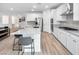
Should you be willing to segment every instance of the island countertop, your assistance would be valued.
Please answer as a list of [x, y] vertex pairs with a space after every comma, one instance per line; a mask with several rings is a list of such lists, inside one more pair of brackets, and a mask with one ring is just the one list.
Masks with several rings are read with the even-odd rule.
[[[22, 29], [13, 33], [12, 34], [12, 35], [17, 34], [22, 34], [24, 38], [25, 37], [29, 37], [29, 36], [33, 39], [34, 39], [35, 51], [36, 52], [41, 52], [40, 42], [41, 36], [41, 32], [40, 28], [24, 28], [26, 29]], [[26, 51], [26, 50], [25, 49], [25, 51]]]

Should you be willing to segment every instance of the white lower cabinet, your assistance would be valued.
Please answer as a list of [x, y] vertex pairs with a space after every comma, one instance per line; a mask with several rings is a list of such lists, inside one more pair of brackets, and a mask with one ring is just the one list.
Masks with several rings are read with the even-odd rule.
[[72, 34], [68, 34], [70, 35], [67, 35], [67, 48], [71, 53], [77, 55], [75, 54], [79, 54], [79, 37]]
[[79, 56], [79, 41], [77, 41], [76, 46], [76, 54], [78, 54]]
[[58, 39], [58, 29], [56, 28], [54, 28], [53, 34], [54, 34], [57, 39]]
[[76, 54], [76, 40], [73, 38], [69, 36], [67, 38], [67, 48], [72, 54]]
[[65, 32], [60, 29], [56, 28], [54, 28], [54, 32], [56, 33], [54, 33], [58, 40], [65, 46], [67, 45], [66, 42], [67, 40], [66, 39]]
[[76, 36], [72, 34], [67, 32], [67, 31], [62, 30], [58, 28], [54, 28], [54, 34], [61, 43], [73, 54], [79, 54], [79, 37]]
[[60, 35], [59, 33], [60, 38], [59, 39], [62, 44], [66, 47], [67, 44], [65, 43], [67, 42], [66, 35], [64, 35], [65, 33], [61, 31], [60, 30]]

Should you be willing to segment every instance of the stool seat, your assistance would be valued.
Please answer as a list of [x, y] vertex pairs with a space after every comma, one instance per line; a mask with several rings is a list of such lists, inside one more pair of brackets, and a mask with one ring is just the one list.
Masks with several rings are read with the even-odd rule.
[[31, 37], [23, 37], [19, 38], [19, 44], [24, 45], [28, 45], [32, 44], [33, 40]]
[[17, 38], [21, 37], [23, 35], [21, 34], [15, 34], [14, 36]]

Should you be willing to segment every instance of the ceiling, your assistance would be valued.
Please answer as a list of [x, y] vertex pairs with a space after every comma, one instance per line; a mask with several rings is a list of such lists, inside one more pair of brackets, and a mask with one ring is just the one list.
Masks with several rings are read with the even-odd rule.
[[[58, 6], [61, 5], [61, 3], [0, 3], [0, 12], [41, 12], [47, 9], [50, 9], [51, 7], [53, 9], [57, 8]], [[33, 8], [33, 6], [36, 6]], [[46, 7], [47, 6], [47, 7]], [[13, 9], [12, 8], [13, 8]], [[12, 9], [12, 10], [11, 10]]]

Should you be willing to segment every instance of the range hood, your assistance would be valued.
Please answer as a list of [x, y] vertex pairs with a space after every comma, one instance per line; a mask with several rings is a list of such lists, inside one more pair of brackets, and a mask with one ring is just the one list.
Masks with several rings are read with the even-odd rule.
[[64, 15], [72, 15], [73, 13], [73, 3], [68, 3], [66, 4], [67, 8], [66, 6], [66, 10], [62, 15], [61, 13], [62, 17]]

